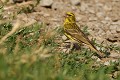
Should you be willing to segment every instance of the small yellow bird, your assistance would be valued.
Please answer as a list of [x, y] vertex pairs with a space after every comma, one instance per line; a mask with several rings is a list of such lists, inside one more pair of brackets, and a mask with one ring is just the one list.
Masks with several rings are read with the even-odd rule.
[[104, 53], [103, 53], [96, 49], [96, 48], [91, 42], [88, 38], [81, 30], [76, 23], [75, 15], [71, 12], [67, 12], [65, 17], [64, 26], [64, 32], [65, 36], [72, 40], [77, 41], [79, 45], [80, 44], [83, 43], [87, 44], [89, 48], [97, 53], [100, 57], [104, 57]]

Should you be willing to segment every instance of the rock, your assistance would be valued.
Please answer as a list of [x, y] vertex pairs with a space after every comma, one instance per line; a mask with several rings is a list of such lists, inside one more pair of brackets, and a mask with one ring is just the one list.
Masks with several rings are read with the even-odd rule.
[[71, 4], [76, 6], [79, 5], [80, 5], [80, 0], [70, 0]]
[[27, 0], [13, 0], [14, 3], [21, 3], [22, 2]]
[[114, 51], [113, 50], [109, 56], [113, 58], [120, 58], [120, 54], [119, 54]]
[[97, 17], [101, 19], [102, 18], [103, 20], [104, 16], [104, 13], [103, 12], [99, 12], [95, 14], [97, 15]]
[[100, 21], [104, 24], [107, 24], [108, 21], [104, 20]]
[[94, 14], [95, 13], [95, 9], [92, 7], [88, 7], [87, 11], [90, 13]]
[[105, 64], [103, 65], [107, 65], [106, 66], [111, 64], [109, 63], [111, 62], [107, 61], [103, 63]]
[[111, 31], [107, 30], [109, 31], [106, 31], [106, 35], [109, 35], [107, 36], [111, 35]]
[[119, 77], [120, 71], [117, 71], [112, 74], [112, 78], [117, 79]]
[[114, 42], [113, 43], [118, 41], [113, 37], [111, 36], [112, 37], [108, 36], [110, 37], [106, 39], [110, 42]]
[[[116, 45], [119, 47], [120, 47], [120, 38], [119, 36], [119, 41], [114, 43]], [[120, 51], [117, 52], [120, 54]]]
[[71, 8], [73, 11], [77, 11], [77, 7], [73, 5], [72, 7], [71, 5]]
[[116, 32], [119, 33], [120, 33], [120, 27], [117, 27]]
[[97, 59], [95, 60], [100, 59], [98, 57], [93, 55], [91, 58], [93, 59]]
[[102, 60], [99, 58], [95, 61], [100, 62]]
[[97, 19], [97, 17], [95, 17], [91, 16], [90, 18], [89, 16], [89, 21], [96, 21]]
[[112, 31], [116, 30], [114, 31], [116, 31], [117, 27], [120, 27], [117, 25], [110, 25], [109, 29]]
[[52, 5], [52, 9], [57, 10], [62, 10], [66, 7], [65, 6], [63, 2], [54, 2]]
[[86, 10], [88, 7], [88, 5], [83, 2], [82, 1], [80, 8], [81, 11], [86, 11]]
[[62, 37], [63, 40], [67, 40], [67, 38], [64, 34]]
[[110, 17], [105, 17], [105, 20], [108, 21], [112, 21]]
[[43, 16], [45, 17], [49, 17], [51, 15], [48, 13], [44, 13]]
[[[84, 15], [83, 15], [77, 14], [79, 15], [75, 15], [77, 16], [76, 19], [77, 22], [82, 20], [84, 19], [86, 19]], [[85, 21], [87, 20], [84, 20], [84, 22]]]
[[51, 7], [53, 3], [53, 0], [41, 0], [40, 3], [41, 6], [46, 7]]
[[117, 20], [112, 20], [114, 21], [110, 24], [116, 25], [120, 25], [120, 20], [116, 19]]
[[[61, 20], [57, 18], [52, 18], [49, 20], [56, 22], [60, 22]], [[59, 23], [58, 26], [60, 26]]]
[[105, 5], [103, 8], [105, 9], [103, 10], [110, 11], [112, 10], [112, 6], [110, 5]]

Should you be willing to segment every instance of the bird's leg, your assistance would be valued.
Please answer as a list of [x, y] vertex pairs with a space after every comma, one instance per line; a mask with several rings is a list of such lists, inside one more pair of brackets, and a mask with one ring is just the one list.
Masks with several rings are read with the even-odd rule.
[[70, 53], [74, 46], [74, 42], [72, 40], [68, 40], [65, 42], [70, 43], [70, 45], [66, 52], [66, 53]]
[[72, 42], [71, 40], [70, 49], [71, 50], [72, 50], [74, 46], [73, 40]]

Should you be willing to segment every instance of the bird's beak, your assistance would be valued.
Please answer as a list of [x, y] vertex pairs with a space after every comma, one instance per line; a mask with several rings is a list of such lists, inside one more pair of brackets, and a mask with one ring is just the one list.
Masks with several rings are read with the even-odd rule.
[[65, 18], [66, 18], [66, 15], [62, 16]]
[[65, 13], [64, 18], [67, 18], [69, 16], [66, 14]]

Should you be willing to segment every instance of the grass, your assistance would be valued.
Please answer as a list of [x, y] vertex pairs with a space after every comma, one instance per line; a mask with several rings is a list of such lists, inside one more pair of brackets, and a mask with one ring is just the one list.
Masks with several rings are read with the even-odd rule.
[[[105, 65], [101, 64], [98, 62], [96, 62], [96, 59], [92, 59], [91, 57], [94, 53], [89, 50], [83, 47], [81, 50], [74, 50], [69, 54], [65, 53], [60, 50], [59, 49], [61, 43], [58, 42], [59, 37], [63, 34], [61, 29], [47, 30], [47, 28], [42, 22], [41, 24], [36, 22], [35, 24], [29, 25], [26, 27], [22, 27], [18, 29], [17, 29], [3, 41], [0, 45], [0, 80], [120, 80], [120, 61], [116, 62], [111, 62], [110, 65]], [[1, 24], [0, 25], [0, 40], [9, 33], [13, 29], [14, 25], [10, 22], [6, 22]], [[119, 51], [120, 50], [118, 46], [110, 45], [112, 46], [108, 46], [108, 48]], [[82, 30], [87, 34], [89, 34], [87, 31], [87, 27], [84, 27], [86, 28]], [[1, 19], [2, 21], [2, 16]]]

